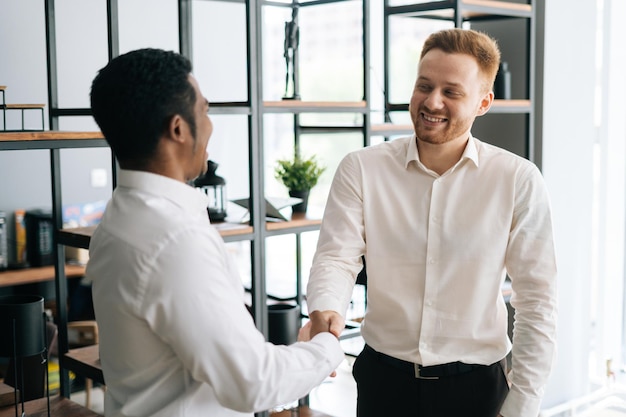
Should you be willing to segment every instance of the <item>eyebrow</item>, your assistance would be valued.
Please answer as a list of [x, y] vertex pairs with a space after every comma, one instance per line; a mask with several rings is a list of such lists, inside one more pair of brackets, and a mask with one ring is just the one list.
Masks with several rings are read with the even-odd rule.
[[[451, 82], [445, 82], [445, 85], [449, 87], [462, 88], [463, 88], [463, 85], [461, 83]], [[420, 81], [424, 81], [431, 82], [431, 81], [428, 77], [420, 76], [419, 76], [417, 80]]]

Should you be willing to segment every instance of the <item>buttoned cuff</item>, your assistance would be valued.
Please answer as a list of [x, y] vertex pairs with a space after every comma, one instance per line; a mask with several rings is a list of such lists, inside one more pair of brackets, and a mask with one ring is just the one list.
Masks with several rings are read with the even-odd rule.
[[344, 309], [342, 305], [340, 305], [334, 297], [320, 296], [307, 301], [308, 303], [308, 309], [309, 313], [315, 311], [327, 311], [329, 310], [338, 312], [343, 317], [345, 317], [345, 313], [347, 309], [347, 305]]
[[500, 413], [504, 417], [537, 417], [539, 413], [541, 402], [541, 398], [531, 397], [524, 395], [518, 391], [513, 386], [506, 398]]

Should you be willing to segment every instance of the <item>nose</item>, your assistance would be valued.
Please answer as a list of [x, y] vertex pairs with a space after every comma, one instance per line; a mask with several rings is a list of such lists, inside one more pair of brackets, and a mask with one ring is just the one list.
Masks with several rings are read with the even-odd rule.
[[211, 118], [207, 115], [208, 121], [208, 127], [209, 125], [208, 132], [208, 137], [210, 138], [212, 135], [214, 128], [214, 126]]
[[426, 97], [423, 103], [425, 107], [431, 110], [435, 110], [443, 108], [444, 104], [443, 103], [443, 96], [439, 90], [435, 89], [430, 92]]

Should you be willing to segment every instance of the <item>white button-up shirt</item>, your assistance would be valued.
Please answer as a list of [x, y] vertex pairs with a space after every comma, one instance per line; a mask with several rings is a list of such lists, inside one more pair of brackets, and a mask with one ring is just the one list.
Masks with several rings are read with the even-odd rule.
[[356, 276], [361, 268], [361, 254], [366, 257], [368, 305], [361, 331], [365, 341], [376, 350], [403, 360], [429, 365], [460, 361], [473, 364], [492, 364], [504, 358], [512, 347], [507, 332], [507, 311], [501, 288], [507, 272], [512, 281], [512, 306], [516, 309], [510, 392], [502, 409], [504, 416], [536, 417], [553, 358], [555, 346], [556, 296], [556, 266], [549, 201], [543, 179], [536, 166], [525, 159], [470, 137], [460, 161], [441, 176], [425, 167], [420, 161], [415, 136], [361, 149], [346, 156], [337, 169], [328, 200], [307, 291], [308, 310], [334, 310], [342, 314], [347, 310]]
[[268, 409], [304, 396], [331, 373], [344, 357], [338, 342], [330, 333], [319, 334], [309, 343], [297, 343], [291, 346], [275, 346], [265, 341], [245, 307], [243, 285], [220, 236], [208, 221], [206, 196], [192, 187], [169, 178], [144, 172], [121, 170], [117, 187], [103, 217], [92, 238], [86, 275], [93, 283], [93, 299], [100, 335], [100, 356], [106, 385], [105, 416], [149, 416], [160, 417], [241, 416]]

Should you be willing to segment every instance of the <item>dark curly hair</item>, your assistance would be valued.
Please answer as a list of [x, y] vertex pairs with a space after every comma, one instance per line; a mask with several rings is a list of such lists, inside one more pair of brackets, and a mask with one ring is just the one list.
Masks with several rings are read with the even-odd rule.
[[175, 115], [180, 115], [189, 125], [194, 139], [196, 135], [194, 109], [196, 93], [188, 78], [193, 68], [189, 60], [178, 53], [156, 49], [147, 48], [133, 51], [116, 57], [100, 70], [92, 83], [90, 97], [93, 116], [120, 163], [131, 159], [136, 162], [146, 161], [154, 154], [160, 137]]

